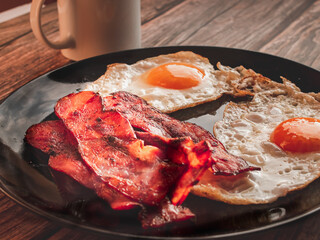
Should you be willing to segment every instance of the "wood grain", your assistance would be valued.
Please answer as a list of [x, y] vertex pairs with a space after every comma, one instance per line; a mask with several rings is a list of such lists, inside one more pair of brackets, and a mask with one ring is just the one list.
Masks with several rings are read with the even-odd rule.
[[279, 55], [286, 58], [296, 61], [300, 62], [306, 65], [314, 68], [320, 70], [320, 2], [317, 1], [307, 8], [304, 13], [299, 15], [294, 21], [291, 21], [287, 28], [286, 28], [280, 33], [258, 50], [272, 54]]
[[[252, 1], [241, 1], [236, 3], [233, 8], [229, 9], [222, 14], [215, 18], [205, 26], [198, 31], [193, 37], [183, 42], [183, 44], [193, 44], [195, 40], [202, 42], [206, 45], [212, 45], [233, 47], [254, 50], [258, 50], [291, 23], [291, 20], [298, 16], [307, 8], [312, 5], [312, 1], [298, 1], [292, 0], [284, 1], [269, 1], [267, 5], [264, 1]], [[210, 34], [207, 33], [211, 30]], [[236, 13], [234, 10], [236, 8]]]
[[[11, 41], [14, 41], [19, 38], [22, 38], [23, 36], [32, 32], [29, 20], [29, 14], [25, 14], [20, 17], [1, 23], [0, 24], [1, 37], [0, 40], [0, 49], [5, 46], [8, 46]], [[45, 15], [46, 16], [42, 18], [42, 26], [44, 27], [44, 31], [47, 32], [48, 28], [45, 26], [50, 22], [55, 22], [54, 28], [57, 30], [58, 29], [57, 14], [57, 8], [55, 4], [51, 4], [45, 6], [42, 11], [43, 15]]]
[[[194, 34], [200, 29], [229, 8], [232, 8], [237, 1], [226, 1], [220, 0], [216, 1], [206, 0], [188, 0], [174, 7], [162, 15], [155, 19], [146, 23], [146, 24], [142, 26], [142, 33], [143, 45], [144, 47], [157, 46], [178, 45], [182, 45], [185, 40], [190, 38], [194, 39]], [[154, 34], [150, 34], [151, 31]]]
[[144, 0], [141, 5], [141, 21], [142, 25], [151, 20], [156, 18], [177, 5], [184, 1], [185, 0], [167, 0], [157, 1], [156, 5], [154, 1], [155, 0]]
[[[28, 15], [23, 15], [23, 16], [0, 24], [0, 31], [4, 33], [0, 39], [0, 62], [2, 63], [0, 66], [0, 72], [6, 72], [6, 75], [0, 75], [0, 99], [3, 99], [9, 95], [9, 93], [20, 87], [36, 77], [41, 75], [47, 72], [70, 63], [71, 61], [62, 56], [60, 52], [49, 48], [38, 42], [33, 35], [30, 25]], [[44, 8], [43, 13], [46, 17], [43, 17], [43, 28], [48, 37], [53, 40], [58, 37], [58, 28], [55, 3]]]
[[[241, 0], [165, 0], [161, 1], [149, 0], [141, 0], [142, 46], [147, 47], [175, 45], [200, 45], [229, 47], [260, 51], [273, 54], [293, 60], [320, 70], [320, 0], [273, 0], [269, 1]], [[4, 99], [14, 90], [45, 73], [72, 62], [61, 55], [59, 51], [48, 48], [37, 41], [31, 31], [28, 14], [0, 24], [0, 100]], [[73, 227], [68, 228], [31, 212], [18, 205], [2, 193], [0, 193], [0, 239], [95, 239], [103, 239], [101, 235], [93, 233]], [[235, 240], [242, 239], [254, 239], [267, 240], [271, 239], [312, 240], [320, 239], [320, 231], [319, 227], [320, 211], [309, 216], [286, 225], [245, 236], [230, 238]], [[59, 33], [56, 4], [50, 4], [43, 9], [43, 23], [44, 29], [49, 38], [54, 39], [59, 38]]]

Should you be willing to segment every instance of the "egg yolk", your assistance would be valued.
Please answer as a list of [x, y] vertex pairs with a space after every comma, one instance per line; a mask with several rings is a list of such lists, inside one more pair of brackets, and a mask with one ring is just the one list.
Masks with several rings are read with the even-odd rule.
[[298, 152], [302, 153], [316, 151], [320, 151], [320, 120], [313, 118], [293, 118], [285, 121], [281, 123], [275, 128], [270, 137], [270, 141], [274, 143], [284, 150], [291, 152]]
[[159, 66], [150, 70], [147, 75], [146, 82], [151, 85], [165, 88], [170, 89], [185, 89], [190, 88], [196, 86], [200, 83], [203, 78], [205, 74], [203, 70], [190, 64], [182, 63], [168, 63]]

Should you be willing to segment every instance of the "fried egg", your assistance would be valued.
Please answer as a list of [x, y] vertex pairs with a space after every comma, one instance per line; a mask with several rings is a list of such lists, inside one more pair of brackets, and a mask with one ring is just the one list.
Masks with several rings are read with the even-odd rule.
[[281, 87], [277, 82], [277, 88], [272, 88], [256, 93], [252, 101], [243, 103], [229, 103], [225, 109], [223, 119], [215, 124], [214, 129], [215, 136], [221, 141], [230, 153], [241, 157], [251, 165], [260, 167], [262, 171], [255, 171], [230, 177], [213, 176], [209, 171], [194, 188], [193, 192], [199, 195], [234, 204], [249, 204], [270, 203], [292, 191], [301, 189], [320, 176], [320, 104], [312, 95], [302, 92], [287, 79]]
[[144, 99], [151, 105], [161, 111], [167, 113], [217, 99], [224, 93], [231, 93], [231, 88], [225, 77], [211, 65], [208, 59], [189, 51], [182, 51], [180, 52], [148, 58], [137, 62], [131, 65], [121, 63], [117, 63], [109, 65], [105, 74], [93, 83], [87, 85], [84, 90], [88, 90], [101, 93], [100, 95], [105, 96], [113, 92], [120, 91], [126, 91], [134, 94]]

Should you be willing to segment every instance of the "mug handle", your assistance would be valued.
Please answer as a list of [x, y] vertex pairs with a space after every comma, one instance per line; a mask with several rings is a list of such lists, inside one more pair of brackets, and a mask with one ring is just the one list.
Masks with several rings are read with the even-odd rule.
[[45, 35], [42, 29], [41, 24], [41, 14], [42, 6], [45, 1], [46, 0], [33, 0], [31, 4], [30, 15], [30, 21], [31, 27], [37, 39], [46, 45], [54, 49], [61, 49], [74, 47], [75, 45], [74, 39], [70, 36], [63, 39], [59, 39], [58, 41], [54, 42], [50, 41]]

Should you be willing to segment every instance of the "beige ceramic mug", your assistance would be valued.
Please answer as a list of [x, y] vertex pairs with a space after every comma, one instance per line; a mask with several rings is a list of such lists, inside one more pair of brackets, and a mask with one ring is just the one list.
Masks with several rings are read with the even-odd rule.
[[32, 29], [37, 39], [53, 49], [61, 49], [63, 55], [68, 58], [74, 60], [78, 60], [111, 52], [128, 49], [140, 48], [140, 27], [141, 23], [140, 14], [140, 0], [57, 0], [58, 9], [60, 37], [58, 41], [53, 42], [46, 37], [41, 26], [41, 10], [45, 0], [33, 0], [31, 5], [30, 20]]

